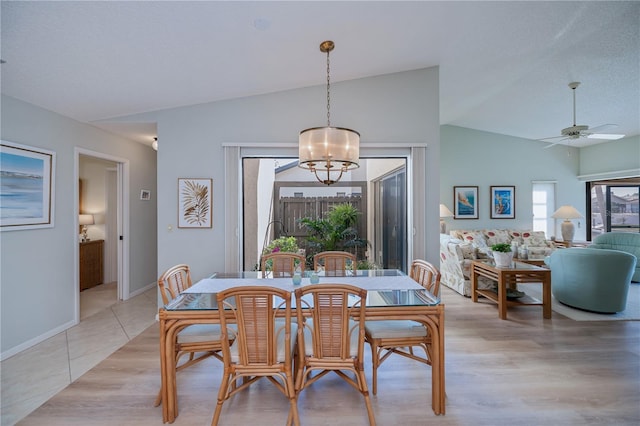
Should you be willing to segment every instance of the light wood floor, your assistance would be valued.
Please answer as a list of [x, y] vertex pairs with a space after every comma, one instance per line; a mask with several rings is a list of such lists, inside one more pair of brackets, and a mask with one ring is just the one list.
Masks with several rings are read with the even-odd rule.
[[[442, 296], [446, 307], [446, 370], [447, 412], [445, 416], [435, 416], [430, 407], [430, 367], [393, 356], [379, 369], [379, 394], [372, 399], [378, 425], [640, 425], [640, 321], [576, 322], [553, 312], [553, 319], [543, 320], [540, 307], [510, 308], [506, 322], [499, 320], [495, 304], [474, 303], [444, 287]], [[158, 327], [156, 323], [58, 394], [22, 421], [19, 425], [162, 425], [161, 408], [152, 407], [159, 386]], [[330, 375], [313, 385], [300, 396], [299, 404], [303, 425], [367, 425], [367, 416], [361, 396], [340, 379]], [[221, 374], [221, 364], [213, 359], [178, 373], [179, 415], [174, 425], [209, 425], [211, 420]], [[221, 419], [221, 425], [283, 425], [287, 415], [287, 401], [268, 381], [262, 380], [225, 403]], [[367, 376], [370, 382], [370, 362], [367, 360]]]

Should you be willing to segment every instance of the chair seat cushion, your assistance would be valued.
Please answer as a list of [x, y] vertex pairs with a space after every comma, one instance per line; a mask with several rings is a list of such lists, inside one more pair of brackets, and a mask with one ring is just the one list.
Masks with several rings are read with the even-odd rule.
[[217, 324], [195, 324], [187, 327], [180, 331], [178, 335], [178, 343], [193, 343], [220, 340], [221, 336], [220, 326]]
[[366, 321], [365, 328], [367, 335], [373, 338], [385, 338], [408, 337], [425, 337], [427, 334], [427, 330], [421, 323], [408, 320], [385, 320], [381, 321]]

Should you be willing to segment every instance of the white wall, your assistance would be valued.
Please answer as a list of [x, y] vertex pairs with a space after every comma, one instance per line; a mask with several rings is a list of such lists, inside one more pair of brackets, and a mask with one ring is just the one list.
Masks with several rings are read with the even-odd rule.
[[[440, 202], [446, 204], [453, 212], [453, 186], [478, 186], [478, 196], [479, 218], [475, 220], [461, 220], [447, 219], [447, 229], [480, 229], [487, 228], [508, 229], [532, 229], [532, 206], [531, 185], [532, 181], [556, 181], [556, 206], [571, 204], [584, 214], [585, 198], [585, 184], [577, 179], [581, 154], [578, 149], [560, 145], [547, 149], [543, 149], [546, 143], [453, 126], [441, 126], [441, 161]], [[515, 186], [515, 219], [490, 219], [490, 186], [502, 186], [511, 185]], [[576, 240], [584, 240], [586, 236], [585, 220], [576, 221]]]
[[[193, 277], [196, 280], [215, 272], [224, 270], [226, 253], [224, 228], [224, 162], [223, 143], [263, 143], [268, 146], [278, 143], [296, 143], [299, 131], [306, 128], [323, 125], [326, 114], [326, 86], [318, 86], [251, 97], [192, 106], [124, 117], [120, 121], [157, 122], [160, 147], [158, 153], [158, 217], [159, 271], [181, 262], [191, 264]], [[439, 108], [438, 67], [332, 84], [332, 125], [353, 128], [361, 133], [363, 143], [374, 142], [389, 146], [399, 143], [428, 143], [429, 150], [424, 169], [428, 171], [428, 181], [431, 186], [426, 193], [430, 214], [422, 233], [432, 235], [427, 254], [435, 263], [439, 259], [437, 234], [439, 227], [438, 211], [439, 197]], [[178, 229], [176, 225], [177, 207], [176, 187], [178, 177], [212, 177], [214, 185], [213, 229]]]
[[56, 151], [55, 200], [55, 227], [43, 229], [5, 232], [0, 233], [1, 258], [0, 293], [1, 352], [3, 358], [34, 344], [73, 325], [75, 311], [74, 298], [78, 293], [74, 255], [78, 242], [74, 213], [76, 183], [74, 176], [74, 148], [79, 147], [130, 160], [130, 223], [131, 235], [127, 236], [130, 240], [130, 289], [134, 291], [150, 284], [156, 279], [156, 204], [154, 198], [149, 202], [139, 202], [139, 190], [143, 188], [155, 190], [156, 171], [155, 152], [150, 148], [24, 102], [3, 95], [1, 99], [1, 139]]
[[582, 176], [592, 176], [588, 180], [640, 176], [640, 136], [635, 136], [587, 147], [580, 149], [580, 167], [579, 174]]

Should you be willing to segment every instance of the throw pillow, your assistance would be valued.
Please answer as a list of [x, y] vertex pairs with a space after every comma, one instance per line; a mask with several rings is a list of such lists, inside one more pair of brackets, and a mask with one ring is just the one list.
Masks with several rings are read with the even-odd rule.
[[523, 244], [523, 240], [522, 235], [523, 231], [517, 230], [509, 230], [508, 232], [512, 240], [512, 242], [514, 241], [519, 244], [517, 245], [521, 245]]
[[487, 245], [490, 247], [495, 244], [505, 243], [510, 245], [511, 241], [511, 238], [509, 234], [506, 230], [488, 230], [484, 232], [484, 233], [487, 238]]
[[523, 240], [523, 244], [529, 247], [546, 247], [547, 245], [545, 234], [543, 231], [537, 231], [529, 232], [527, 231], [522, 233]]
[[477, 259], [476, 251], [477, 251], [475, 247], [472, 244], [468, 243], [465, 243], [457, 245], [457, 247], [460, 251], [458, 255], [465, 259], [473, 259], [473, 260]]
[[470, 243], [477, 248], [488, 248], [487, 242], [483, 233], [478, 231], [471, 231], [464, 234], [463, 240], [468, 243]]

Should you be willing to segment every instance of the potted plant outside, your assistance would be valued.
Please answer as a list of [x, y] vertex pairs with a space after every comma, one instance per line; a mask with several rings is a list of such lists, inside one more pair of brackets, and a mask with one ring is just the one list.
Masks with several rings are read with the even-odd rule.
[[354, 206], [348, 203], [340, 203], [330, 207], [323, 217], [319, 218], [304, 217], [299, 220], [300, 225], [307, 230], [306, 245], [307, 267], [312, 268], [313, 264], [313, 256], [317, 253], [324, 251], [334, 251], [332, 250], [355, 252], [356, 256], [358, 255], [358, 249], [368, 247], [368, 241], [359, 237], [357, 229], [357, 224], [360, 214]]
[[510, 267], [513, 257], [512, 249], [510, 244], [504, 243], [499, 243], [491, 246], [491, 248], [496, 266], [499, 267]]

